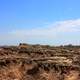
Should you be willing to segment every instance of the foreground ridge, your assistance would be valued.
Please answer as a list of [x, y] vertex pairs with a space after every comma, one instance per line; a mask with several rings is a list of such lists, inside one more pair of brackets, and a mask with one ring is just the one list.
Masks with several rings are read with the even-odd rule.
[[21, 42], [19, 46], [1, 46], [0, 49], [0, 77], [1, 75], [0, 80], [80, 80], [80, 46], [74, 46], [70, 45], [64, 46], [57, 46], [41, 45], [37, 44], [39, 45], [33, 45], [22, 43]]

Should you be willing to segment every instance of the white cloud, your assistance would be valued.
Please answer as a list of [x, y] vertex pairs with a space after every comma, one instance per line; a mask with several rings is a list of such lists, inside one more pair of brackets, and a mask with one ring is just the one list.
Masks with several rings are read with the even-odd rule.
[[60, 31], [61, 33], [64, 32], [62, 33], [68, 32], [66, 33], [71, 32], [79, 32], [80, 30], [80, 19], [76, 19], [78, 20], [70, 20], [57, 22], [53, 24], [50, 25], [50, 26], [42, 28], [37, 28], [29, 30], [30, 29], [26, 30], [16, 30], [11, 32], [10, 34], [20, 37], [25, 37], [23, 36], [30, 37], [36, 37], [34, 38], [39, 37], [41, 37], [39, 36], [44, 37], [57, 37], [57, 34], [58, 36]]
[[[46, 27], [40, 28], [31, 29], [29, 30], [30, 29], [21, 30], [17, 29], [19, 30], [14, 30], [5, 35], [2, 36], [2, 39], [5, 40], [7, 39], [10, 40], [12, 39], [16, 41], [17, 40], [27, 41], [25, 42], [33, 40], [35, 41], [31, 41], [37, 43], [36, 40], [39, 41], [43, 41], [47, 40], [47, 43], [50, 41], [48, 40], [55, 41], [56, 44], [59, 39], [59, 43], [61, 40], [62, 42], [60, 43], [65, 44], [66, 41], [67, 44], [69, 40], [69, 44], [71, 42], [76, 44], [76, 40], [80, 41], [78, 40], [80, 40], [79, 36], [80, 34], [80, 19], [76, 19], [74, 20], [69, 20], [61, 21], [53, 23], [50, 25]], [[78, 39], [75, 40], [76, 37]], [[64, 39], [65, 41], [63, 41]]]

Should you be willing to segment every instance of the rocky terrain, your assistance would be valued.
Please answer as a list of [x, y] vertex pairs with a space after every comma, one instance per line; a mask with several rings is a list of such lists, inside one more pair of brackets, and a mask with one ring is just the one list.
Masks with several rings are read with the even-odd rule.
[[70, 45], [64, 46], [57, 46], [53, 47], [55, 46], [43, 45], [31, 45], [22, 43], [18, 46], [1, 46], [0, 49], [0, 80], [80, 80], [80, 46], [74, 46]]

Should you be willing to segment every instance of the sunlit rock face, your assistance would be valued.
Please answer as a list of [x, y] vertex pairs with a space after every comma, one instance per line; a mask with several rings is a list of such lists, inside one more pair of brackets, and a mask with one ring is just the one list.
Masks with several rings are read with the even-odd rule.
[[45, 45], [34, 45], [24, 44], [26, 43], [22, 44], [22, 43], [18, 46], [6, 46], [0, 47], [0, 80], [80, 80], [80, 46], [59, 46], [57, 47]]

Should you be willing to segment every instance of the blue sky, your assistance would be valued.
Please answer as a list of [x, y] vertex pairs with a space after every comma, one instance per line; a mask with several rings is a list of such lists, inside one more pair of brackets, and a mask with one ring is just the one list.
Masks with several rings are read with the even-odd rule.
[[0, 0], [0, 44], [2, 45], [6, 45], [17, 44], [21, 42], [24, 42], [34, 44], [48, 44], [53, 45], [70, 44], [80, 44], [80, 37], [79, 39], [80, 31], [80, 0]]

